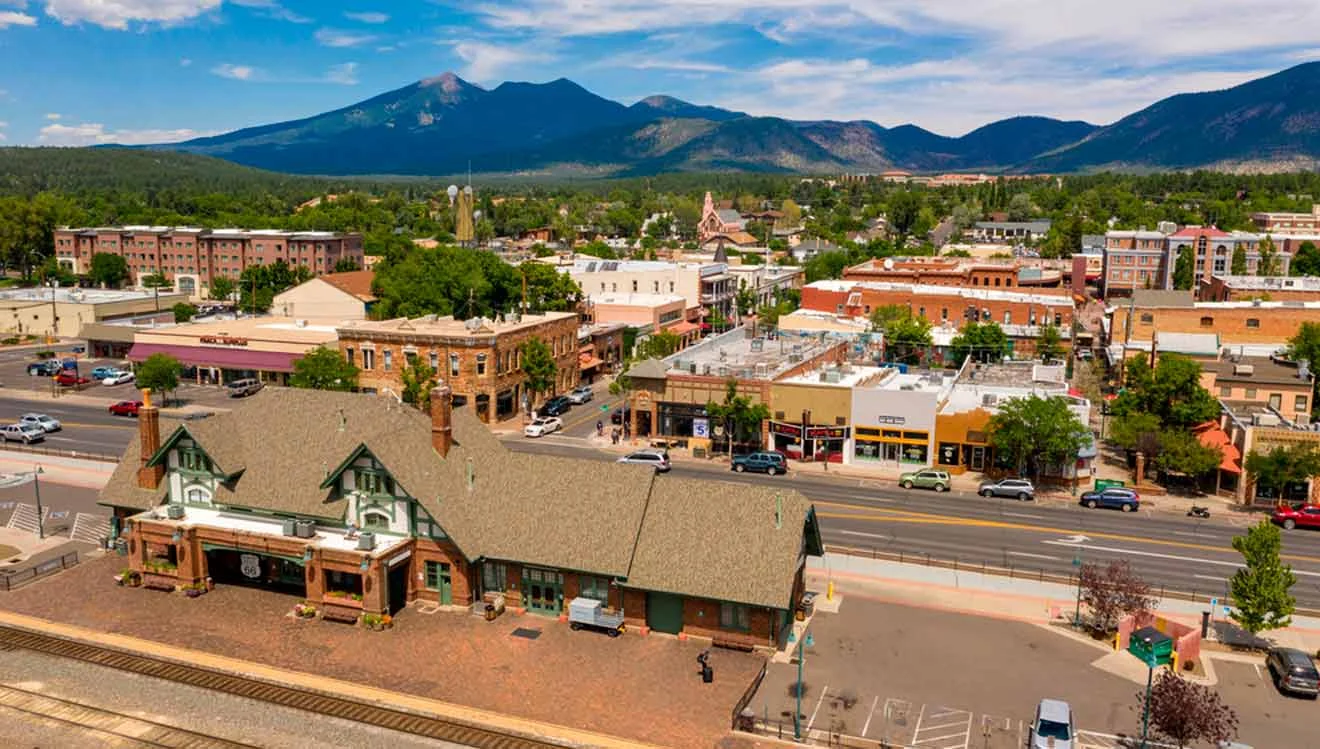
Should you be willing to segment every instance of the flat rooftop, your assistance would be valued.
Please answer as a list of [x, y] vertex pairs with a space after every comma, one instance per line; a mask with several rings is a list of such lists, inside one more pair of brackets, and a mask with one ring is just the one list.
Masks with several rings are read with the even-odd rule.
[[547, 312], [542, 314], [511, 315], [494, 318], [476, 318], [461, 320], [451, 316], [430, 315], [416, 318], [398, 318], [381, 321], [353, 321], [338, 324], [338, 334], [352, 336], [369, 336], [373, 334], [392, 334], [407, 337], [475, 338], [508, 333], [521, 330], [551, 322], [577, 319], [578, 314], [570, 312]]
[[873, 387], [879, 385], [889, 373], [898, 374], [897, 370], [872, 366], [843, 365], [822, 367], [806, 373], [783, 379], [780, 383], [820, 385], [848, 388], [864, 386]]
[[775, 379], [782, 373], [841, 344], [834, 342], [824, 342], [817, 336], [797, 336], [781, 333], [770, 339], [763, 337], [749, 338], [750, 328], [740, 327], [716, 336], [710, 337], [671, 356], [664, 361], [672, 372], [749, 379]]
[[1219, 281], [1229, 288], [1237, 290], [1259, 290], [1263, 291], [1280, 290], [1311, 291], [1320, 292], [1320, 277], [1309, 276], [1305, 277], [1230, 275], [1216, 275], [1212, 278]]
[[234, 317], [151, 328], [138, 328], [138, 336], [155, 336], [191, 339], [210, 336], [221, 338], [238, 338], [298, 343], [313, 345], [337, 341], [337, 327], [343, 323], [335, 320], [321, 320], [275, 316], [258, 316], [254, 317]]
[[649, 307], [659, 307], [679, 303], [685, 304], [685, 298], [679, 295], [669, 294], [635, 293], [621, 293], [608, 292], [586, 294], [587, 298], [591, 303], [603, 305], [615, 305]]
[[846, 292], [868, 290], [907, 293], [913, 296], [955, 296], [970, 300], [1001, 301], [1073, 308], [1071, 296], [1061, 293], [1056, 294], [977, 287], [948, 286], [881, 281], [822, 280], [808, 284], [804, 287], [833, 292]]
[[[1239, 357], [1237, 361], [1225, 360], [1202, 363], [1202, 370], [1215, 373], [1217, 382], [1255, 383], [1263, 385], [1285, 385], [1308, 386], [1313, 376], [1309, 373], [1305, 378], [1299, 376], [1299, 369], [1295, 363], [1277, 361], [1267, 357]], [[1250, 367], [1250, 371], [1243, 371], [1245, 367]]]
[[[165, 517], [163, 511], [151, 510], [144, 514], [152, 516], [153, 521], [183, 528], [196, 527], [219, 528], [232, 531], [285, 538], [283, 534], [283, 520], [274, 518], [265, 518], [244, 512], [232, 512], [216, 509], [188, 506], [183, 519], [171, 520]], [[351, 552], [357, 550], [357, 540], [345, 538], [344, 531], [328, 530], [317, 525], [315, 536], [296, 539], [302, 544], [328, 550]], [[373, 558], [389, 555], [392, 551], [406, 543], [408, 538], [375, 531], [376, 545], [367, 555]]]
[[302, 239], [330, 239], [354, 235], [353, 234], [327, 231], [301, 231], [274, 229], [249, 229], [231, 228], [203, 229], [198, 227], [178, 226], [125, 225], [106, 227], [59, 227], [57, 231], [65, 232], [90, 233], [154, 234], [158, 235], [177, 234], [198, 234], [228, 238], [243, 238], [278, 237]]
[[[53, 300], [59, 303], [90, 304], [100, 304], [153, 299], [157, 296], [155, 291], [118, 290], [70, 288], [49, 288], [33, 287], [20, 289], [11, 289], [0, 291], [0, 303], [17, 303], [40, 302], [49, 303]], [[175, 295], [173, 290], [161, 290], [159, 296]]]
[[1045, 365], [1030, 361], [984, 364], [972, 364], [965, 369], [957, 384], [964, 384], [994, 386], [1042, 386], [1047, 388], [1067, 390], [1064, 365]]

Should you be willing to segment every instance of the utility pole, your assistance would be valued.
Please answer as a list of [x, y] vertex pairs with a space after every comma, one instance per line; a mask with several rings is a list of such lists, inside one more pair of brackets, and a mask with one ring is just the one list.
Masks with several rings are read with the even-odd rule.
[[520, 269], [522, 272], [522, 302], [521, 311], [523, 315], [527, 315], [527, 282], [525, 269]]

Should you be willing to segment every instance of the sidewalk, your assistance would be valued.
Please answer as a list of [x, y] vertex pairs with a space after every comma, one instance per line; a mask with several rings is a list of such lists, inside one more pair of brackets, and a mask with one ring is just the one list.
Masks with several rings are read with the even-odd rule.
[[[832, 581], [841, 589], [884, 601], [1046, 625], [1063, 618], [1070, 618], [1076, 606], [1077, 588], [1071, 585], [878, 560], [862, 557], [828, 553], [822, 558], [809, 557], [807, 572], [813, 590], [822, 590]], [[1320, 649], [1320, 618], [1294, 615], [1292, 626], [1266, 634], [1277, 645], [1297, 648], [1313, 653]], [[1207, 604], [1175, 599], [1163, 599], [1156, 604], [1155, 613], [1187, 625], [1199, 627], [1202, 611], [1209, 609]], [[1259, 657], [1206, 649], [1202, 654], [1211, 659], [1259, 662]], [[1207, 642], [1218, 642], [1221, 631], [1232, 628], [1221, 624], [1226, 618], [1221, 608], [1214, 613]]]
[[92, 460], [0, 449], [0, 475], [9, 475], [30, 472], [40, 468], [42, 481], [100, 490], [107, 483], [117, 464], [98, 460]]
[[116, 634], [106, 633], [0, 610], [0, 624], [68, 638], [160, 659], [178, 662], [203, 668], [305, 689], [405, 711], [437, 716], [516, 735], [541, 737], [578, 747], [600, 747], [604, 749], [622, 749], [649, 745], [615, 737], [486, 711], [311, 674], [285, 670], [251, 662]]

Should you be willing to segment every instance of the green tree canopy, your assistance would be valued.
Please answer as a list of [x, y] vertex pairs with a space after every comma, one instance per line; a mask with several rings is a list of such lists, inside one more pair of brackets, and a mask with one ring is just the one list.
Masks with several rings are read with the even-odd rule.
[[1245, 458], [1244, 467], [1251, 480], [1256, 486], [1281, 490], [1290, 485], [1303, 483], [1315, 476], [1320, 476], [1320, 453], [1311, 444], [1299, 443], [1287, 447], [1277, 446], [1265, 451], [1253, 449]]
[[420, 357], [415, 357], [406, 364], [400, 373], [402, 388], [400, 396], [403, 402], [415, 406], [424, 411], [428, 411], [430, 407], [430, 394], [437, 384], [437, 373]]
[[112, 289], [119, 288], [129, 277], [129, 270], [127, 262], [121, 255], [97, 252], [93, 254], [91, 259], [88, 276], [93, 283]]
[[359, 369], [347, 361], [339, 350], [321, 346], [294, 361], [294, 371], [290, 381], [292, 386], [298, 388], [337, 391], [352, 391], [358, 386]]
[[521, 347], [521, 370], [525, 376], [524, 388], [531, 393], [533, 398], [552, 391], [557, 383], [558, 368], [550, 347], [538, 336], [524, 342]]
[[1254, 636], [1260, 632], [1289, 626], [1296, 602], [1290, 591], [1297, 581], [1291, 567], [1281, 560], [1281, 530], [1267, 519], [1249, 528], [1246, 535], [1235, 537], [1232, 542], [1233, 548], [1243, 555], [1244, 566], [1236, 571], [1230, 581], [1230, 585], [1234, 607], [1229, 616], [1242, 628]]
[[1233, 275], [1245, 275], [1247, 271], [1247, 258], [1245, 248], [1241, 243], [1236, 244], [1232, 254], [1230, 272]]
[[1059, 360], [1066, 356], [1066, 352], [1062, 344], [1062, 339], [1058, 326], [1048, 323], [1041, 327], [1036, 343], [1036, 355], [1042, 362], [1046, 362]]
[[724, 403], [708, 402], [705, 410], [714, 425], [722, 425], [730, 431], [726, 433], [730, 454], [734, 442], [753, 442], [759, 448], [762, 423], [770, 417], [769, 408], [762, 402], [753, 403], [750, 397], [737, 394], [737, 380], [730, 379], [726, 384]]
[[1162, 472], [1182, 474], [1193, 477], [1203, 476], [1215, 470], [1223, 461], [1222, 450], [1202, 444], [1195, 435], [1183, 430], [1169, 429], [1159, 434], [1159, 452], [1154, 461], [1156, 467]]
[[983, 323], [968, 322], [952, 340], [951, 351], [955, 364], [959, 366], [969, 357], [978, 362], [992, 362], [1002, 360], [1009, 350], [1010, 346], [1007, 336], [998, 324], [992, 321]]
[[1163, 353], [1154, 369], [1149, 364], [1148, 355], [1142, 352], [1126, 363], [1124, 389], [1114, 403], [1114, 412], [1121, 416], [1137, 412], [1154, 414], [1164, 428], [1187, 428], [1215, 419], [1220, 411], [1217, 400], [1200, 384], [1201, 366], [1189, 357]]
[[209, 289], [209, 298], [213, 300], [222, 301], [229, 301], [234, 291], [234, 285], [231, 279], [223, 276], [216, 276], [210, 280]]
[[138, 366], [136, 373], [136, 382], [139, 387], [147, 388], [163, 397], [165, 393], [172, 392], [177, 389], [182, 368], [180, 362], [172, 356], [162, 353], [157, 353], [151, 355]]
[[[1314, 371], [1320, 364], [1320, 324], [1308, 322], [1303, 322], [1289, 342], [1287, 354], [1288, 358], [1295, 362], [1307, 361]], [[1317, 390], [1314, 389], [1312, 398], [1313, 410], [1317, 408], [1314, 396], [1316, 392], [1320, 392], [1320, 382], [1317, 382]]]
[[1280, 262], [1278, 250], [1271, 238], [1267, 235], [1261, 241], [1258, 247], [1259, 258], [1256, 275], [1261, 276], [1276, 276], [1280, 274]]
[[1070, 409], [1067, 401], [1059, 397], [1041, 397], [1033, 395], [1025, 398], [1015, 398], [1001, 404], [988, 423], [988, 440], [997, 453], [1037, 479], [1046, 467], [1072, 464], [1079, 452], [1091, 439], [1090, 431]]
[[1111, 442], [1127, 450], [1141, 451], [1151, 455], [1158, 451], [1159, 440], [1163, 427], [1158, 416], [1145, 412], [1136, 411], [1115, 416], [1110, 425], [1108, 436]]
[[1315, 243], [1307, 239], [1300, 244], [1290, 264], [1289, 273], [1293, 276], [1320, 276], [1320, 250]]
[[1182, 290], [1189, 290], [1193, 288], [1194, 280], [1194, 249], [1190, 246], [1184, 246], [1179, 251], [1175, 263], [1172, 282], [1175, 289]]
[[651, 334], [637, 342], [632, 359], [643, 360], [652, 358], [663, 359], [676, 352], [681, 342], [681, 336], [664, 330]]
[[175, 323], [185, 323], [190, 321], [197, 314], [198, 310], [195, 306], [184, 302], [180, 302], [173, 305], [172, 310], [174, 317]]
[[274, 263], [267, 265], [251, 265], [244, 269], [240, 275], [238, 286], [240, 294], [239, 309], [246, 311], [261, 312], [269, 310], [275, 295], [311, 279], [315, 275], [306, 265], [291, 266], [282, 259], [277, 259]]
[[361, 270], [357, 262], [351, 257], [342, 257], [336, 261], [333, 269], [333, 273], [350, 272]]
[[514, 268], [492, 252], [440, 246], [435, 248], [415, 248], [402, 257], [378, 265], [373, 289], [378, 299], [377, 307], [382, 317], [416, 317], [429, 314], [450, 315], [463, 319], [521, 310], [525, 275], [528, 312], [569, 311], [581, 300], [581, 289], [570, 277], [543, 263], [524, 263]]

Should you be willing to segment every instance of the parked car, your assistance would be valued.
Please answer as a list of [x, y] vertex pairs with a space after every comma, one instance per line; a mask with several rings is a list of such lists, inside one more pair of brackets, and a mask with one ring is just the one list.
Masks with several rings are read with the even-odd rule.
[[79, 354], [86, 354], [86, 347], [82, 345], [76, 345], [71, 348], [72, 353]]
[[655, 451], [638, 451], [629, 454], [618, 459], [618, 463], [627, 463], [653, 466], [656, 473], [664, 473], [669, 471], [671, 467], [669, 459], [667, 454]]
[[544, 417], [549, 416], [560, 416], [569, 411], [572, 405], [572, 401], [567, 396], [556, 396], [547, 401], [539, 410], [539, 415]]
[[69, 387], [86, 385], [91, 383], [90, 379], [83, 376], [79, 376], [76, 371], [70, 370], [65, 370], [55, 376], [55, 382], [59, 385]]
[[2, 433], [5, 442], [15, 441], [27, 444], [44, 440], [45, 438], [45, 431], [40, 427], [29, 424], [12, 424], [0, 428], [0, 433]]
[[230, 397], [244, 397], [249, 396], [261, 390], [264, 385], [261, 381], [254, 378], [243, 378], [229, 382], [227, 388]]
[[91, 378], [98, 380], [103, 380], [119, 370], [114, 367], [104, 366], [100, 366], [93, 369], [91, 373]]
[[1034, 500], [1034, 488], [1030, 480], [1020, 479], [1003, 479], [995, 482], [983, 482], [977, 491], [980, 495], [986, 497], [1007, 497], [1027, 501]]
[[750, 454], [735, 456], [732, 460], [731, 469], [736, 472], [752, 471], [765, 473], [772, 475], [787, 473], [787, 463], [782, 455], [776, 452], [755, 452]]
[[27, 374], [31, 376], [52, 376], [61, 372], [61, 365], [56, 360], [47, 360], [27, 364]]
[[563, 425], [562, 419], [555, 417], [539, 417], [535, 419], [524, 428], [524, 435], [528, 437], [541, 437], [562, 429]]
[[1071, 708], [1067, 702], [1055, 699], [1042, 699], [1038, 705], [1032, 725], [1028, 746], [1032, 749], [1073, 749], [1075, 732]]
[[1092, 509], [1097, 508], [1118, 509], [1124, 512], [1130, 512], [1140, 509], [1140, 495], [1131, 489], [1112, 487], [1099, 491], [1083, 492], [1078, 503]]
[[1305, 528], [1320, 528], [1320, 506], [1312, 505], [1306, 505], [1292, 506], [1282, 505], [1273, 512], [1271, 517], [1272, 521], [1290, 530], [1299, 526]]
[[571, 403], [575, 405], [580, 405], [588, 402], [592, 400], [594, 396], [591, 386], [587, 385], [582, 385], [572, 390], [567, 396]]
[[143, 401], [121, 401], [109, 406], [109, 413], [113, 415], [138, 417], [139, 411], [143, 404]]
[[1306, 695], [1315, 698], [1320, 695], [1320, 674], [1308, 653], [1294, 648], [1276, 647], [1269, 650], [1266, 659], [1266, 664], [1275, 687], [1282, 692]]
[[62, 429], [61, 423], [48, 415], [39, 413], [28, 413], [20, 416], [18, 423], [24, 425], [32, 425], [37, 427], [47, 433], [59, 431]]
[[937, 492], [949, 491], [951, 483], [950, 476], [946, 471], [928, 470], [916, 471], [901, 474], [899, 484], [906, 489], [918, 488], [931, 489]]
[[135, 380], [135, 374], [127, 371], [117, 370], [101, 380], [104, 385], [111, 386], [131, 382]]

